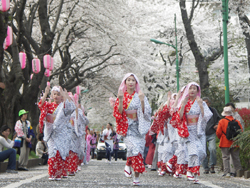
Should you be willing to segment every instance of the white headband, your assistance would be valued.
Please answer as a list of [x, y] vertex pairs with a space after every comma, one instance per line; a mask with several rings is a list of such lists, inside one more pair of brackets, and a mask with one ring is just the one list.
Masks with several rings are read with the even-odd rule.
[[60, 92], [60, 88], [58, 86], [54, 86], [51, 91], [53, 92], [54, 91]]

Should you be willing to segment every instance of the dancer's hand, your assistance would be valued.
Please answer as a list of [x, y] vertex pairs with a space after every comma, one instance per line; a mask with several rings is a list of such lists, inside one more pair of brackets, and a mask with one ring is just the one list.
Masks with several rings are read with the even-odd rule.
[[181, 90], [179, 90], [177, 96], [176, 95], [176, 100], [178, 100], [181, 96], [182, 93]]
[[167, 96], [167, 100], [170, 100], [171, 98], [171, 93], [172, 95], [171, 91], [169, 91]]
[[204, 110], [203, 105], [203, 101], [198, 95], [196, 99], [199, 106], [201, 110], [202, 116], [203, 118], [204, 116]]
[[118, 93], [118, 97], [121, 101], [123, 98], [124, 94], [122, 89], [119, 89]]
[[203, 106], [203, 101], [198, 95], [196, 99], [197, 101], [197, 102], [200, 107]]
[[50, 89], [50, 85], [47, 85], [45, 89], [45, 93], [44, 93], [46, 97], [49, 93]]
[[61, 87], [60, 88], [60, 94], [62, 95], [63, 99], [63, 101], [66, 101], [68, 99], [70, 102], [71, 100], [71, 98], [70, 98], [66, 89], [62, 90], [64, 89]]
[[182, 102], [182, 104], [184, 107], [187, 103], [189, 99], [189, 96], [186, 96]]
[[138, 93], [139, 98], [141, 102], [144, 101], [145, 96], [143, 92], [140, 90]]

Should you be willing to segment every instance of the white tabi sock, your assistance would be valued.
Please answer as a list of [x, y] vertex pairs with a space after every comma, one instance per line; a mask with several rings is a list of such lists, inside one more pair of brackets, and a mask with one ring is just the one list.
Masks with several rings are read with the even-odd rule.
[[134, 182], [139, 182], [139, 177], [135, 177], [134, 180]]

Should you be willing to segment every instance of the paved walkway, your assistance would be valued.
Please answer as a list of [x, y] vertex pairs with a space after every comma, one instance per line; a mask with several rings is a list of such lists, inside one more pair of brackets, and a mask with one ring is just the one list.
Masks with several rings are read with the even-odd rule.
[[[101, 161], [93, 160], [86, 166], [82, 166], [82, 170], [75, 176], [64, 179], [60, 181], [49, 181], [47, 173], [47, 166], [40, 166], [33, 168], [26, 172], [22, 171], [17, 174], [10, 174], [4, 173], [0, 174], [0, 187], [5, 187], [12, 188], [16, 187], [29, 188], [44, 188], [46, 187], [50, 188], [55, 187], [68, 187], [72, 188], [77, 187], [87, 187], [91, 188], [102, 187], [116, 187], [114, 188], [132, 187], [132, 179], [125, 178], [123, 171], [125, 163], [124, 161], [112, 162], [112, 164], [105, 163], [105, 159]], [[183, 187], [181, 188], [196, 187], [207, 187], [218, 188], [222, 187], [227, 188], [241, 188], [250, 187], [250, 180], [242, 178], [222, 178], [220, 173], [205, 175], [201, 172], [200, 181], [201, 185], [195, 185], [191, 182], [189, 182], [184, 178], [177, 180], [170, 176], [159, 177], [156, 172], [148, 170], [147, 168], [148, 172], [143, 174], [140, 179], [141, 187], [145, 187], [152, 188], [150, 187], [164, 188]]]

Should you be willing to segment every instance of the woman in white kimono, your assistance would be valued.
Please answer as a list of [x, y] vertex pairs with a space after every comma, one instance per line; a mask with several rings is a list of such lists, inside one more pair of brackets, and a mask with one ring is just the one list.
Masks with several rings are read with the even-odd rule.
[[[72, 132], [70, 149], [69, 156], [68, 164], [68, 168], [69, 176], [74, 176], [78, 169], [79, 159], [82, 159], [83, 155], [84, 148], [82, 148], [82, 136], [85, 135], [85, 124], [87, 123], [86, 120], [87, 120], [83, 113], [83, 112], [80, 107], [81, 107], [79, 103], [78, 105], [78, 101], [75, 101], [75, 105], [77, 106], [76, 110], [71, 114], [71, 124], [73, 129]], [[71, 97], [72, 100], [74, 100], [74, 97]]]
[[200, 97], [201, 92], [198, 84], [194, 82], [188, 84], [184, 91], [184, 92], [180, 101], [180, 108], [176, 118], [177, 124], [178, 134], [181, 138], [180, 139], [180, 143], [186, 143], [188, 159], [188, 167], [187, 174], [188, 180], [194, 181], [194, 183], [199, 183], [197, 177], [200, 173], [199, 172], [201, 162], [205, 158], [206, 154], [206, 141], [205, 130], [207, 122], [211, 117], [213, 113], [209, 109], [205, 102], [204, 103]]
[[158, 170], [158, 174], [159, 176], [163, 176], [165, 175], [167, 171], [165, 163], [166, 163], [165, 158], [165, 152], [166, 152], [169, 140], [168, 137], [168, 132], [166, 124], [165, 123], [164, 130], [164, 134], [161, 133], [161, 130], [158, 135], [157, 142], [159, 144], [158, 149], [158, 164], [157, 162]]
[[181, 175], [186, 175], [187, 173], [188, 163], [187, 150], [186, 143], [182, 142], [180, 142], [180, 138], [181, 138], [178, 134], [177, 128], [178, 126], [176, 119], [177, 118], [178, 110], [180, 106], [180, 101], [186, 87], [187, 86], [183, 86], [181, 90], [179, 91], [177, 95], [174, 103], [170, 111], [171, 117], [172, 115], [170, 122], [168, 122], [172, 125], [168, 127], [172, 130], [169, 131], [172, 132], [173, 138], [171, 138], [174, 144], [170, 151], [171, 154], [173, 152], [172, 149], [174, 150], [174, 154], [172, 158], [167, 162], [167, 170], [170, 172], [174, 173], [173, 177], [176, 178], [181, 178]]
[[137, 77], [132, 73], [125, 74], [125, 76], [119, 88], [118, 93], [118, 97], [115, 104], [113, 114], [116, 119], [117, 126], [116, 129], [117, 134], [124, 136], [124, 141], [127, 147], [127, 162], [124, 171], [126, 177], [132, 177], [131, 174], [132, 174], [131, 167], [133, 168], [135, 173], [135, 177], [133, 185], [139, 185], [139, 174], [145, 172], [145, 167], [143, 163], [143, 155], [145, 144], [145, 136], [148, 131], [150, 127], [151, 121], [151, 108], [146, 97], [144, 95], [140, 89], [139, 85], [139, 81]]
[[66, 90], [63, 91], [61, 87], [54, 86], [52, 89], [52, 97], [55, 102], [47, 102], [46, 99], [49, 92], [50, 87], [47, 85], [44, 95], [38, 104], [41, 113], [39, 121], [40, 125], [40, 132], [44, 131], [43, 130], [43, 120], [45, 120], [44, 135], [44, 141], [46, 141], [48, 145], [48, 155], [49, 153], [48, 168], [49, 180], [61, 180], [62, 175], [63, 177], [64, 162], [69, 153], [70, 148], [71, 134], [71, 128], [70, 119], [71, 115], [75, 109], [75, 104], [71, 100]]
[[83, 161], [85, 152], [86, 141], [85, 140], [86, 130], [85, 132], [86, 127], [89, 123], [89, 121], [85, 115], [84, 111], [84, 107], [80, 105], [80, 108], [78, 108], [78, 118], [77, 122], [78, 126], [78, 135], [77, 133], [78, 138], [77, 141], [79, 146], [78, 153], [77, 153], [79, 158], [78, 165], [78, 170], [81, 170], [80, 166]]
[[175, 98], [177, 94], [175, 93], [170, 97], [172, 98], [168, 97], [168, 101], [167, 104], [169, 107], [170, 114], [171, 116], [167, 119], [165, 119], [165, 123], [164, 136], [165, 136], [163, 154], [162, 159], [163, 161], [164, 171], [162, 170], [159, 175], [162, 176], [167, 172], [168, 173], [175, 173], [175, 165], [177, 161], [177, 157], [174, 155], [178, 145], [177, 142], [177, 132], [175, 128], [170, 124], [171, 117], [173, 113], [171, 112], [173, 111], [172, 109], [176, 98]]

